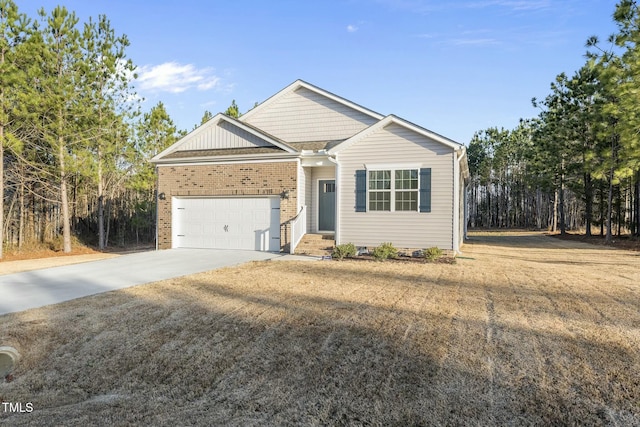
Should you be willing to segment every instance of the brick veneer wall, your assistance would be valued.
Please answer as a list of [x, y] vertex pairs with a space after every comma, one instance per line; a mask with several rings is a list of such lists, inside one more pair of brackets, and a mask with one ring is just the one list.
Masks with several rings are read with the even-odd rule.
[[278, 195], [287, 190], [290, 198], [280, 200], [281, 249], [285, 249], [289, 242], [287, 240], [290, 236], [289, 224], [285, 228], [281, 225], [296, 215], [297, 197], [297, 162], [246, 163], [213, 165], [158, 166], [158, 193], [165, 193], [166, 200], [158, 200], [158, 248], [163, 249], [171, 248], [171, 216], [172, 208], [171, 204], [172, 196], [261, 196]]

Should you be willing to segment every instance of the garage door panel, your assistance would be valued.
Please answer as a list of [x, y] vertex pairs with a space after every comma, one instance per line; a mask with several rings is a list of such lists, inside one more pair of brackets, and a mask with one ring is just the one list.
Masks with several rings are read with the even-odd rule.
[[278, 251], [280, 247], [279, 234], [279, 199], [274, 197], [268, 198], [184, 198], [174, 197], [173, 202], [173, 247], [218, 248]]

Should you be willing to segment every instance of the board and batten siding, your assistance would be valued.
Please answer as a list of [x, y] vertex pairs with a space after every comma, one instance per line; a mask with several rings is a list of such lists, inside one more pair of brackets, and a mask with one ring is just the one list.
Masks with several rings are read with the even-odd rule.
[[375, 118], [347, 106], [301, 86], [296, 90], [284, 94], [266, 109], [255, 114], [246, 119], [246, 123], [254, 126], [286, 142], [332, 141], [346, 139], [376, 122]]
[[221, 149], [240, 148], [247, 148], [267, 146], [271, 146], [272, 144], [243, 129], [239, 128], [231, 123], [221, 120], [216, 124], [210, 125], [196, 131], [186, 137], [188, 139], [180, 146], [180, 151]]
[[[340, 215], [338, 243], [353, 243], [357, 246], [374, 247], [384, 242], [390, 242], [395, 246], [401, 248], [423, 248], [435, 246], [449, 250], [453, 249], [453, 212], [454, 186], [453, 179], [455, 155], [453, 149], [396, 124], [391, 124], [365, 137], [337, 154], [339, 165], [339, 184], [338, 191]], [[377, 165], [393, 165], [424, 168], [431, 168], [431, 212], [381, 212], [375, 211], [355, 212], [355, 178], [356, 170], [366, 169], [365, 165]]]

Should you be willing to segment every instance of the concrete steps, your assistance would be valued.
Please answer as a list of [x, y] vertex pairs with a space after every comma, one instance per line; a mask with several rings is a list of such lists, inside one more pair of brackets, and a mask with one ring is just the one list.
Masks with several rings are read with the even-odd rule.
[[333, 249], [335, 245], [334, 234], [315, 234], [309, 233], [304, 235], [302, 239], [295, 250], [295, 254], [322, 256], [331, 255]]

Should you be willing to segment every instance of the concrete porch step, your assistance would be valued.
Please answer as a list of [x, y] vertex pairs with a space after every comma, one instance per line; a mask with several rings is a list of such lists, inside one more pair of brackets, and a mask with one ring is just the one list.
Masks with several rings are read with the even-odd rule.
[[296, 248], [295, 253], [300, 254], [322, 256], [331, 255], [335, 244], [334, 236], [327, 234], [305, 234]]
[[332, 234], [316, 233], [308, 233], [304, 235], [302, 240], [308, 240], [306, 241], [317, 240], [329, 240], [333, 241], [334, 239], [334, 235]]

